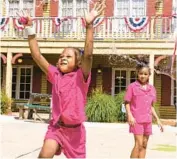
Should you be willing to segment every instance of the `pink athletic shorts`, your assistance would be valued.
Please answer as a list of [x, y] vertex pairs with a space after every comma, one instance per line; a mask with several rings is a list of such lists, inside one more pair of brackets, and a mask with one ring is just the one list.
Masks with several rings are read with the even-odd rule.
[[50, 139], [52, 139], [56, 141], [61, 147], [60, 151], [56, 152], [55, 156], [56, 155], [60, 155], [61, 152], [63, 152], [66, 157], [69, 158], [86, 158], [86, 133], [85, 128], [83, 124], [80, 124], [82, 125], [76, 128], [67, 128], [55, 126], [50, 125], [48, 126], [48, 130], [45, 137], [45, 140]]
[[152, 123], [151, 122], [149, 123], [137, 123], [133, 126], [130, 126], [129, 128], [129, 132], [134, 134], [135, 135], [152, 135]]

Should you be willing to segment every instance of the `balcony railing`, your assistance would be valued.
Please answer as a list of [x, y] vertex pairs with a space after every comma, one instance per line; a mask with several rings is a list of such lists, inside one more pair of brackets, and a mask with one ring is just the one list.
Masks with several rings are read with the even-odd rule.
[[[94, 34], [94, 38], [98, 40], [129, 39], [170, 39], [172, 36], [175, 28], [177, 28], [177, 18], [165, 17], [151, 17], [148, 24], [147, 25], [144, 29], [139, 32], [135, 32], [130, 30], [128, 26], [125, 22], [124, 18], [114, 17], [105, 17], [103, 22], [98, 26], [95, 29]], [[70, 18], [63, 20], [59, 26], [56, 26], [54, 22], [54, 18], [50, 17], [36, 17], [34, 21], [34, 25], [36, 30], [36, 34], [37, 38], [52, 39], [59, 39], [57, 40], [66, 39], [72, 40], [76, 39], [79, 40], [83, 40], [85, 37], [85, 28], [80, 17], [74, 18]], [[1, 36], [2, 40], [11, 38], [12, 39], [19, 39], [28, 38], [25, 34], [24, 30], [19, 30], [15, 28], [13, 22], [13, 18], [9, 18], [9, 21], [4, 30], [1, 30]]]

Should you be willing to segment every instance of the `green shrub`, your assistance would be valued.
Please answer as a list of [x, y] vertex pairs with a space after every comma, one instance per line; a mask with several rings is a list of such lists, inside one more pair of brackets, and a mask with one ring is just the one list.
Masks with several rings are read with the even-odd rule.
[[121, 92], [115, 96], [115, 101], [117, 108], [117, 120], [120, 121], [124, 121], [125, 123], [126, 119], [126, 114], [122, 112], [122, 104], [124, 103], [124, 99], [125, 91], [123, 91]]
[[1, 114], [7, 114], [8, 112], [8, 110], [10, 110], [11, 105], [13, 101], [12, 99], [7, 96], [4, 90], [1, 90], [0, 96], [1, 102], [0, 101], [1, 107]]
[[99, 90], [96, 90], [92, 92], [92, 96], [88, 98], [88, 100], [86, 108], [86, 112], [88, 119], [88, 121], [95, 122], [116, 122], [117, 120], [117, 114], [116, 109], [117, 111], [116, 104], [114, 98], [110, 95], [106, 94]]

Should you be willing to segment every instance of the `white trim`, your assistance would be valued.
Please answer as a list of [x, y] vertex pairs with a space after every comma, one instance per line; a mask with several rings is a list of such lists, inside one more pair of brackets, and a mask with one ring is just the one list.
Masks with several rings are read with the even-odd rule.
[[[21, 72], [21, 68], [31, 68], [31, 75], [30, 90], [30, 94], [32, 92], [33, 80], [33, 65], [16, 65], [12, 67], [12, 69], [15, 68], [17, 68], [16, 82], [17, 86], [16, 87], [16, 91], [15, 98], [18, 99], [22, 99], [24, 98], [20, 98], [19, 94], [20, 96], [20, 82]], [[13, 75], [13, 71], [12, 74]], [[13, 76], [11, 77], [13, 78]]]
[[175, 10], [177, 15], [177, 0], [173, 0], [172, 9], [172, 13], [175, 13]]

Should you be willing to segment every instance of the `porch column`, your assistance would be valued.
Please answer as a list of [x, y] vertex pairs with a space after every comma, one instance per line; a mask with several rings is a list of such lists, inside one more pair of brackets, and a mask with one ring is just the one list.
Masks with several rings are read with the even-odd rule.
[[154, 85], [154, 54], [150, 54], [149, 60], [149, 64], [151, 71], [151, 75], [149, 79], [149, 83], [152, 85]]
[[9, 51], [7, 53], [7, 58], [6, 73], [6, 84], [5, 89], [6, 87], [6, 93], [9, 98], [11, 98], [12, 88], [12, 62], [11, 64], [12, 58], [12, 53], [13, 52]]

